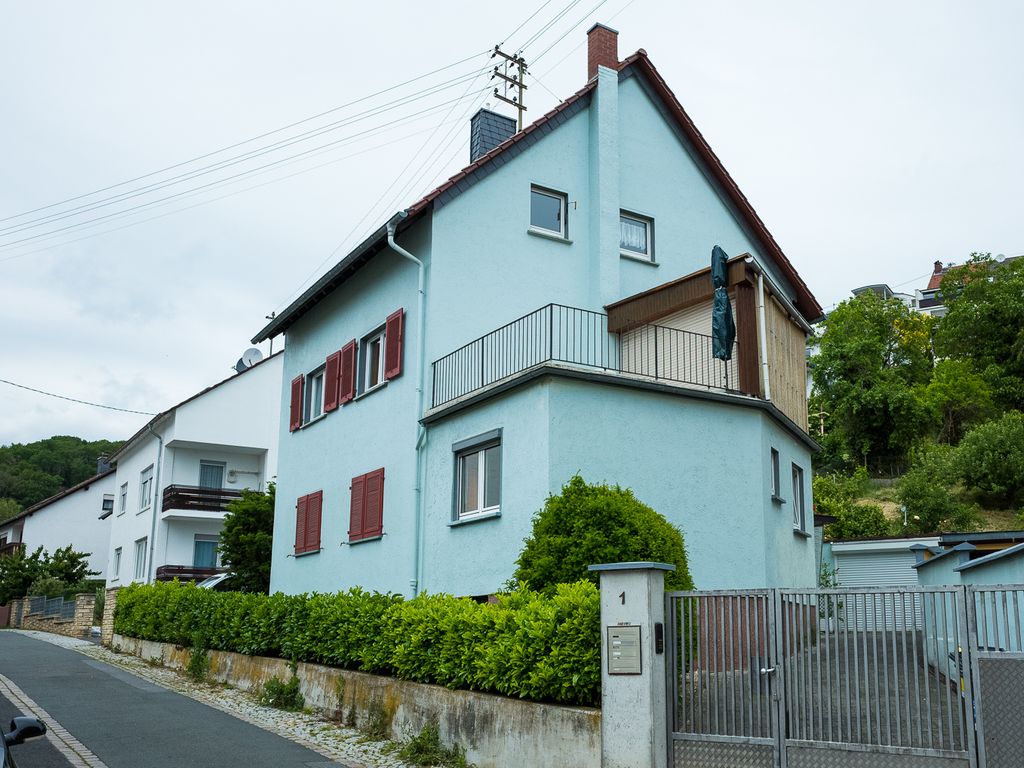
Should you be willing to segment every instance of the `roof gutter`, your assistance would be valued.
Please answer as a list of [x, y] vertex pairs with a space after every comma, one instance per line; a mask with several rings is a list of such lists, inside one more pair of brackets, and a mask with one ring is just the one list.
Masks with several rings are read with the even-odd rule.
[[155, 537], [158, 512], [157, 508], [158, 502], [162, 497], [160, 491], [160, 473], [162, 462], [162, 455], [164, 448], [164, 441], [162, 436], [154, 431], [152, 422], [147, 426], [150, 434], [158, 440], [158, 452], [154, 474], [153, 489], [151, 529], [149, 540], [149, 563], [146, 583], [152, 583], [155, 579], [154, 559], [155, 555]]
[[424, 503], [423, 492], [425, 465], [426, 426], [420, 421], [424, 411], [425, 393], [424, 389], [425, 381], [425, 263], [395, 242], [395, 236], [398, 225], [408, 217], [408, 211], [404, 210], [395, 214], [386, 224], [387, 243], [390, 249], [417, 265], [418, 271], [416, 363], [417, 367], [416, 391], [417, 395], [417, 435], [415, 443], [416, 459], [416, 470], [414, 492], [416, 497], [415, 510], [415, 527], [413, 571], [410, 581], [413, 596], [418, 595], [422, 582], [422, 573], [424, 534]]

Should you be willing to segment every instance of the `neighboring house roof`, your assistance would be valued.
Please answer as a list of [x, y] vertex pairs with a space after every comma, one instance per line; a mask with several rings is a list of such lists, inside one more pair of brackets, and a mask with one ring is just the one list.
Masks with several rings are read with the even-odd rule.
[[74, 485], [25, 509], [21, 512], [3, 521], [3, 525], [6, 526], [16, 521], [27, 517], [79, 490], [86, 489], [94, 483], [114, 473], [115, 469], [111, 468], [93, 476]]
[[[633, 68], [642, 74], [736, 208], [744, 221], [796, 292], [793, 302], [808, 322], [816, 321], [822, 314], [822, 308], [755, 211], [649, 59], [645, 50], [641, 49], [618, 64], [619, 73]], [[583, 105], [598, 83], [594, 79], [546, 114], [478, 159], [406, 209], [407, 217], [399, 229], [406, 229], [445, 195], [458, 195], [532, 143], [531, 138], [554, 129]], [[371, 258], [386, 247], [386, 225], [382, 225], [252, 338], [254, 344], [284, 332], [332, 291], [344, 282]]]
[[107, 459], [108, 463], [113, 464], [132, 447], [154, 427], [172, 415], [174, 411], [192, 401], [197, 399], [229, 382], [233, 381], [280, 355], [284, 353], [281, 350], [256, 363], [252, 366], [198, 392], [164, 411], [157, 414], [130, 438], [115, 452]]
[[955, 567], [954, 571], [963, 571], [978, 567], [987, 565], [995, 561], [1008, 557], [1013, 557], [1019, 555], [1024, 554], [1024, 543], [1022, 543], [967, 562]]

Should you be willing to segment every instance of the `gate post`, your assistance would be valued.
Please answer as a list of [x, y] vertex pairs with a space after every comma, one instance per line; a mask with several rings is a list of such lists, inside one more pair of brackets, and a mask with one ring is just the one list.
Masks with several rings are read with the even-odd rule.
[[665, 611], [664, 584], [665, 571], [675, 571], [675, 565], [649, 562], [590, 565], [589, 570], [599, 572], [601, 616], [602, 709], [601, 715], [602, 768], [667, 768], [667, 688], [664, 615]]

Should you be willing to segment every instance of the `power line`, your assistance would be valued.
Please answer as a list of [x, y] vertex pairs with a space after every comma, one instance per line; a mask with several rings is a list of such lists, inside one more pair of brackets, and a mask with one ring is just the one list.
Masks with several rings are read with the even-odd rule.
[[322, 135], [335, 130], [401, 107], [478, 77], [484, 68], [445, 82], [413, 97], [404, 97], [327, 125], [233, 157], [176, 176], [103, 199], [1, 229], [0, 236], [6, 236], [86, 213], [153, 192], [221, 170]]
[[96, 190], [0, 219], [1, 222], [7, 221], [98, 194], [196, 162], [278, 133], [352, 106], [426, 78], [488, 53], [488, 48], [447, 65], [368, 95], [278, 128], [196, 157]]
[[[378, 131], [385, 126], [377, 126], [353, 135], [345, 137], [251, 169], [186, 190], [147, 202], [132, 206], [126, 209], [68, 225], [0, 245], [0, 251], [5, 251], [21, 244], [116, 217], [139, 210], [146, 209], [191, 193], [216, 186], [234, 179], [254, 174], [258, 171], [280, 165], [295, 159], [307, 156], [329, 147], [338, 145], [352, 140], [353, 136], [357, 136]], [[406, 116], [390, 124], [402, 121], [407, 121], [414, 117], [425, 115], [462, 100], [466, 97], [460, 96]]]
[[95, 403], [65, 396], [37, 389], [13, 382], [8, 380], [0, 379], [0, 383], [8, 384], [8, 385], [39, 394], [80, 404], [116, 411], [135, 414], [153, 416], [158, 414], [150, 412], [145, 412]]
[[[116, 227], [22, 253], [0, 259], [0, 263], [51, 250], [89, 239], [116, 232], [183, 212], [292, 178], [355, 157], [402, 142], [431, 130], [436, 130], [436, 125], [406, 135], [362, 150], [279, 177], [237, 190], [200, 202]], [[202, 194], [203, 190], [183, 192], [180, 199], [185, 199]], [[271, 172], [267, 169], [250, 174], [254, 176]], [[238, 179], [223, 181], [225, 185], [237, 183]], [[334, 150], [327, 148], [315, 154], [325, 154]], [[284, 165], [291, 165], [301, 160], [295, 158]], [[124, 217], [131, 216], [131, 212], [119, 214]], [[83, 225], [83, 229], [99, 225]]]

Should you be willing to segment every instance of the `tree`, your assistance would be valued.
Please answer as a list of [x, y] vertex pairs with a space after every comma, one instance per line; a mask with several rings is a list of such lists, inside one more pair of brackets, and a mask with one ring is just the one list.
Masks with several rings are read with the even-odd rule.
[[1024, 413], [1014, 411], [1005, 414], [1000, 418], [977, 426], [966, 435], [959, 447], [957, 457], [957, 469], [967, 488], [979, 494], [983, 499], [1015, 507], [1024, 504]]
[[275, 497], [276, 493], [275, 483], [269, 483], [267, 493], [243, 489], [241, 498], [229, 503], [220, 539], [219, 547], [224, 563], [231, 567], [235, 575], [231, 584], [239, 591], [269, 593]]
[[854, 502], [867, 488], [868, 476], [864, 467], [859, 467], [851, 476], [836, 474], [816, 474], [813, 481], [813, 490], [816, 512], [836, 517], [837, 521], [825, 527], [824, 534], [830, 539], [866, 538], [889, 535], [892, 531], [892, 526], [880, 506], [858, 504]]
[[936, 437], [939, 442], [956, 445], [970, 426], [990, 416], [993, 412], [991, 389], [985, 378], [974, 371], [970, 361], [944, 359], [937, 361], [931, 380], [923, 390], [921, 398], [930, 411], [938, 430]]
[[0, 446], [0, 497], [12, 498], [24, 507], [30, 506], [96, 474], [96, 459], [102, 455], [111, 455], [122, 443], [103, 440], [89, 442], [74, 436], [55, 436], [35, 443]]
[[42, 545], [30, 554], [26, 554], [23, 548], [8, 556], [0, 559], [0, 604], [5, 604], [11, 600], [26, 596], [34, 583], [42, 584], [46, 581], [48, 592], [53, 582], [58, 581], [68, 589], [85, 589], [87, 577], [98, 573], [89, 570], [87, 560], [89, 553], [77, 552], [69, 545], [55, 550], [52, 556], [46, 553]]
[[927, 412], [915, 389], [927, 384], [932, 368], [930, 338], [933, 321], [930, 317], [914, 312], [897, 299], [882, 299], [870, 291], [842, 303], [825, 320], [824, 330], [818, 338], [818, 350], [811, 360], [814, 388], [812, 413], [819, 409], [827, 413], [824, 463], [848, 468], [857, 462], [868, 463], [894, 457], [903, 458], [913, 443], [928, 427]]
[[8, 519], [18, 514], [22, 511], [21, 505], [16, 500], [9, 498], [0, 498], [0, 522]]
[[1002, 408], [1024, 410], [1024, 258], [996, 263], [989, 254], [974, 253], [965, 265], [948, 270], [939, 288], [947, 306], [947, 314], [941, 319], [936, 332], [936, 352], [946, 357], [971, 361], [974, 370], [984, 376], [991, 386], [996, 401]]
[[897, 496], [906, 512], [907, 523], [901, 531], [905, 534], [918, 534], [971, 530], [978, 527], [980, 516], [976, 508], [959, 500], [953, 489], [957, 479], [957, 450], [947, 445], [930, 445], [918, 449], [911, 468], [901, 479], [897, 488]]
[[637, 561], [665, 562], [676, 566], [676, 572], [666, 574], [666, 587], [670, 589], [692, 589], [682, 533], [657, 512], [637, 499], [631, 490], [603, 484], [588, 484], [577, 474], [569, 480], [558, 495], [549, 496], [543, 508], [535, 515], [531, 534], [526, 540], [518, 561], [515, 579], [539, 590], [584, 579], [597, 582], [597, 574], [587, 570], [590, 564]]

